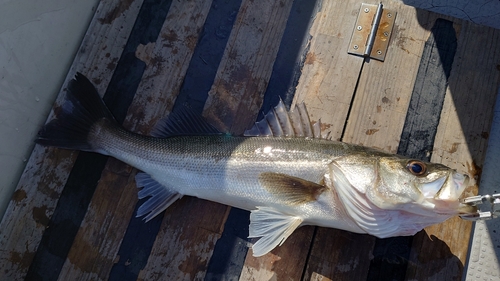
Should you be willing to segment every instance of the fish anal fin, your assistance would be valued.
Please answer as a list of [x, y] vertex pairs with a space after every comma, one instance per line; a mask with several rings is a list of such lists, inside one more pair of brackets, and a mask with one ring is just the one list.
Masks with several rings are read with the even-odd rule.
[[264, 172], [259, 175], [259, 181], [266, 190], [280, 198], [290, 205], [295, 205], [307, 203], [316, 200], [319, 195], [327, 189], [324, 185], [322, 185], [296, 177], [285, 174], [272, 172]]
[[250, 217], [249, 238], [261, 238], [252, 246], [253, 256], [257, 257], [265, 255], [277, 246], [281, 246], [285, 241], [293, 232], [296, 229], [300, 226], [303, 221], [303, 219], [297, 216], [293, 216], [285, 214], [271, 207], [258, 207], [257, 210], [252, 210]]
[[142, 189], [138, 193], [139, 200], [150, 196], [139, 208], [136, 217], [145, 216], [144, 219], [147, 222], [169, 207], [174, 202], [182, 197], [182, 195], [166, 187], [159, 183], [155, 180], [149, 175], [145, 173], [139, 173], [135, 177], [137, 186]]

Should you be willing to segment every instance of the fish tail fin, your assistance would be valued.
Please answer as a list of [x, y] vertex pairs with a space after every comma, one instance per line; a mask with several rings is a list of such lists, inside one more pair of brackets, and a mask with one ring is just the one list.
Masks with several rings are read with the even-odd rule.
[[96, 151], [92, 148], [92, 144], [88, 140], [89, 133], [95, 124], [99, 121], [106, 119], [110, 120], [114, 123], [116, 123], [113, 116], [104, 103], [93, 84], [81, 73], [77, 73], [75, 77], [68, 83], [67, 92], [67, 100], [62, 107], [55, 111], [56, 118], [47, 123], [38, 134], [38, 136], [35, 142], [42, 145], [70, 149], [88, 151]]

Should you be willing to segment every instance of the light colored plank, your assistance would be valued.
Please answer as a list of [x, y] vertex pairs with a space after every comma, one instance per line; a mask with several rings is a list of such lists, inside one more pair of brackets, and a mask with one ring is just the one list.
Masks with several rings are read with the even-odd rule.
[[[135, 54], [145, 61], [147, 66], [136, 95], [128, 111], [124, 126], [135, 132], [148, 133], [159, 118], [163, 118], [173, 105], [178, 94], [201, 29], [210, 8], [211, 2], [207, 1], [172, 2], [172, 4], [156, 42], [145, 46], [139, 46]], [[134, 178], [136, 171], [127, 165], [113, 159], [108, 161], [83, 221], [59, 278], [61, 280], [92, 280], [96, 278], [103, 280], [107, 279], [113, 265], [119, 257], [117, 255], [122, 240], [137, 202], [137, 190]], [[204, 240], [203, 234], [193, 239]], [[165, 239], [161, 236], [157, 236], [160, 240]]]
[[[278, 48], [285, 26], [291, 3], [283, 6], [273, 1], [259, 2], [243, 1], [230, 36], [213, 85], [205, 106], [204, 114], [211, 123], [217, 125], [220, 129], [238, 134], [242, 133], [245, 128], [254, 121], [270, 76]], [[161, 278], [190, 280], [203, 278], [216, 241], [220, 238], [228, 211], [227, 206], [193, 198], [185, 198], [177, 205], [173, 206], [168, 210], [146, 268], [141, 273], [138, 279], [147, 280]], [[193, 211], [194, 204], [198, 211]], [[181, 217], [181, 213], [189, 214]], [[201, 215], [191, 216], [195, 213]]]
[[357, 79], [363, 62], [363, 58], [347, 54], [348, 46], [359, 8], [361, 4], [356, 1], [325, 1], [317, 14], [310, 32], [312, 36], [310, 47], [295, 94], [294, 103], [305, 102], [312, 121], [321, 119], [324, 131], [331, 131], [332, 139], [340, 139], [356, 84]]
[[[77, 154], [73, 152], [36, 146], [27, 164], [14, 195], [0, 224], [2, 231], [0, 238], [0, 260], [1, 258], [0, 269], [6, 279], [22, 279], [25, 275], [33, 258], [45, 228], [48, 224], [56, 206], [58, 199], [66, 181]], [[101, 1], [91, 24], [64, 84], [64, 88], [77, 71], [83, 72], [94, 82], [101, 81], [97, 86], [101, 90], [106, 88], [117, 61], [120, 56], [132, 28], [138, 7], [142, 4], [142, 0], [130, 2], [129, 8], [119, 15], [110, 18], [110, 23], [121, 27], [117, 30], [112, 30], [101, 25], [96, 19], [103, 18], [122, 4], [122, 1]], [[60, 107], [66, 95], [62, 92], [58, 97], [54, 108]], [[102, 69], [93, 65], [96, 60], [101, 62]], [[95, 43], [96, 38], [102, 39]], [[101, 51], [106, 48], [106, 52]], [[52, 118], [53, 114], [48, 118]]]
[[136, 188], [133, 170], [117, 160], [110, 158], [104, 170], [86, 214], [60, 273], [58, 280], [106, 280], [113, 265], [116, 261], [118, 251], [130, 219], [133, 215], [133, 207], [137, 201], [137, 192], [124, 192], [124, 190], [135, 190]]
[[[420, 62], [420, 58], [425, 42], [429, 35], [429, 26], [420, 26], [421, 22], [432, 24], [438, 16], [427, 12], [419, 11], [396, 2], [384, 2], [384, 8], [394, 9], [398, 12], [393, 33], [385, 62], [370, 60], [364, 65], [347, 125], [343, 141], [382, 149], [389, 152], [396, 153], [414, 83]], [[337, 251], [342, 254], [334, 259], [324, 257], [321, 253], [324, 247], [313, 247], [305, 278], [316, 276], [320, 276], [337, 280], [363, 279], [367, 276], [370, 263], [366, 262], [374, 246], [375, 238], [370, 236], [359, 236], [335, 230], [321, 230], [329, 233], [318, 237], [314, 244], [334, 244], [341, 234], [356, 236], [358, 239], [349, 239], [344, 243], [337, 244]], [[347, 270], [337, 266], [348, 260], [356, 260], [357, 257], [358, 263], [356, 267], [351, 267]], [[359, 251], [351, 251], [357, 247]]]
[[[414, 10], [399, 4], [390, 2], [383, 5], [389, 9], [395, 9], [398, 13], [396, 20], [396, 25], [385, 62], [370, 60], [364, 65], [349, 117], [346, 116], [355, 88], [358, 75], [361, 69], [351, 62], [346, 61], [326, 66], [332, 68], [328, 71], [343, 73], [356, 70], [348, 79], [339, 75], [329, 78], [324, 78], [319, 82], [325, 85], [325, 89], [318, 89], [320, 99], [325, 100], [322, 96], [337, 95], [327, 99], [331, 103], [338, 103], [333, 105], [323, 103], [324, 108], [320, 109], [323, 113], [331, 116], [327, 117], [320, 116], [323, 122], [328, 118], [334, 122], [328, 129], [333, 129], [332, 133], [334, 138], [347, 142], [382, 148], [392, 152], [396, 151], [407, 108], [413, 85], [413, 78], [417, 72], [426, 31], [418, 25]], [[374, 237], [354, 234], [339, 230], [319, 228], [313, 246], [305, 274], [305, 280], [323, 278], [335, 280], [358, 280], [366, 279], [370, 265], [371, 254], [375, 241]], [[318, 109], [308, 104], [309, 113], [313, 116]], [[324, 248], [332, 249], [333, 253], [329, 255], [324, 254]], [[348, 36], [354, 27], [354, 22], [346, 25], [350, 27]], [[348, 122], [343, 136], [341, 136], [344, 123]], [[347, 52], [347, 46], [342, 46], [341, 52]], [[392, 124], [395, 118], [399, 118], [396, 124]], [[356, 17], [359, 10], [359, 9], [352, 13]], [[340, 85], [330, 85], [336, 82]]]
[[[421, 58], [421, 54], [430, 31], [419, 24], [416, 9], [400, 4], [396, 1], [383, 3], [385, 8], [397, 10], [397, 14], [392, 36], [385, 61], [383, 62], [371, 60], [364, 65], [344, 136], [342, 141], [378, 148], [393, 153], [397, 152], [398, 146], [414, 84]], [[432, 22], [436, 19], [429, 18], [430, 12], [424, 12], [423, 16], [428, 17], [422, 20]]]
[[205, 275], [206, 270], [216, 242], [220, 237], [223, 225], [226, 218], [227, 206], [208, 201], [190, 197], [185, 197], [168, 208], [161, 227], [149, 258], [148, 263], [144, 269], [139, 273], [138, 280], [202, 280]]
[[[484, 160], [487, 142], [497, 90], [500, 84], [500, 72], [498, 67], [500, 60], [500, 30], [477, 25], [464, 21], [460, 21], [461, 27], [456, 56], [450, 77], [434, 147], [432, 161], [442, 163], [474, 177], [480, 176]], [[471, 229], [471, 223], [454, 217], [444, 223], [426, 228], [424, 233], [413, 244], [410, 267], [407, 276], [419, 280], [426, 278], [437, 278], [455, 276], [457, 280], [461, 280], [463, 267], [467, 256]], [[434, 253], [439, 252], [444, 253], [434, 260], [432, 269], [426, 265], [429, 261], [431, 240], [442, 240], [441, 246], [433, 249]], [[477, 192], [476, 188], [471, 188], [469, 195]]]
[[178, 94], [205, 21], [211, 6], [212, 1], [199, 1], [177, 2], [173, 1], [158, 38], [157, 42], [139, 46], [136, 51], [136, 56], [145, 62], [147, 66], [140, 83], [124, 124], [126, 128], [132, 131], [144, 134], [148, 134], [158, 120], [168, 115], [172, 108]]
[[[354, 91], [358, 73], [363, 58], [348, 56], [346, 51], [357, 14], [354, 1], [327, 1], [322, 4], [320, 11], [316, 15], [310, 31], [312, 38], [295, 96], [294, 103], [304, 101], [308, 108], [309, 113], [315, 121], [320, 118], [327, 129], [332, 131], [333, 138], [340, 138], [351, 96]], [[284, 244], [263, 257], [254, 258], [250, 250], [247, 256], [240, 280], [258, 280], [268, 275], [274, 278], [296, 280], [301, 278], [314, 229], [312, 226], [295, 231]]]
[[257, 258], [252, 255], [252, 250], [250, 249], [247, 255], [243, 269], [239, 280], [244, 281], [275, 280], [299, 280], [302, 275], [308, 253], [313, 235], [314, 226], [305, 226], [296, 230], [286, 241], [284, 245], [276, 248], [266, 255]]
[[367, 235], [359, 234], [354, 234], [349, 232], [326, 228], [318, 228], [304, 276], [304, 280], [366, 280], [371, 259], [373, 258], [371, 250], [374, 247], [375, 239]]
[[254, 122], [261, 105], [264, 93], [272, 71], [272, 67], [278, 51], [280, 42], [286, 26], [286, 22], [292, 5], [292, 1], [279, 2], [267, 0], [258, 2], [250, 1], [243, 1], [228, 41], [226, 49], [218, 69], [217, 76], [211, 89], [205, 107], [204, 116], [213, 121], [215, 126], [222, 130], [241, 135]]

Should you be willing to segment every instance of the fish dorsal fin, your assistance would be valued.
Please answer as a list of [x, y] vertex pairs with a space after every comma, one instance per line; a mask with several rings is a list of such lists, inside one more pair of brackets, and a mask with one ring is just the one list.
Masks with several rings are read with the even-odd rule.
[[316, 200], [321, 193], [326, 190], [326, 187], [316, 183], [299, 178], [280, 173], [270, 172], [264, 172], [259, 175], [259, 181], [264, 188], [281, 200], [284, 200], [287, 205], [295, 205], [307, 203]]
[[147, 215], [143, 218], [147, 222], [166, 209], [174, 202], [182, 197], [182, 195], [162, 185], [155, 180], [149, 175], [145, 173], [138, 173], [135, 178], [137, 186], [142, 189], [138, 192], [138, 198], [141, 199], [151, 196], [148, 200], [140, 206], [137, 212], [137, 217]]
[[222, 133], [206, 121], [201, 115], [194, 112], [189, 107], [185, 107], [179, 110], [171, 112], [167, 117], [160, 120], [151, 133], [152, 136], [157, 137], [185, 136], [204, 135], [216, 135]]
[[251, 211], [249, 233], [249, 238], [261, 238], [252, 246], [253, 256], [257, 257], [265, 255], [277, 246], [282, 245], [288, 237], [292, 234], [294, 230], [300, 226], [303, 221], [300, 217], [288, 215], [278, 211], [271, 207], [257, 207], [257, 210]]
[[296, 105], [294, 109], [287, 111], [283, 102], [280, 98], [278, 105], [265, 114], [263, 119], [255, 123], [253, 127], [245, 131], [244, 136], [262, 136], [285, 137], [297, 137], [318, 138], [322, 138], [321, 133], [321, 124], [320, 120], [311, 125], [311, 122], [305, 105], [303, 102]]

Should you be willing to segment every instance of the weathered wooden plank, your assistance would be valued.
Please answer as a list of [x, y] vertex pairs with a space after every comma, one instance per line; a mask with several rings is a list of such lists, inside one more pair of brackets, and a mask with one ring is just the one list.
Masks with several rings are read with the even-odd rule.
[[295, 230], [282, 246], [276, 248], [266, 255], [257, 258], [252, 255], [252, 250], [250, 249], [245, 262], [242, 273], [239, 280], [246, 281], [271, 280], [300, 280], [303, 274], [303, 270], [308, 256], [314, 234], [314, 226], [305, 226]]
[[[289, 10], [290, 5], [281, 5], [272, 1], [255, 3], [251, 1], [243, 1], [239, 11], [224, 54], [206, 104], [204, 115], [223, 130], [239, 134], [245, 127], [240, 124], [251, 124], [258, 110], [267, 81], [268, 81]], [[160, 278], [196, 279], [205, 276], [207, 264], [216, 240], [220, 237], [225, 219], [228, 210], [226, 206], [192, 198], [187, 198], [179, 203], [184, 213], [193, 214], [192, 205], [198, 206], [200, 216], [171, 220], [165, 220], [160, 232], [165, 231], [158, 236], [148, 265], [138, 278], [146, 280]], [[223, 117], [228, 115], [237, 116], [238, 120]], [[168, 210], [165, 216], [174, 215], [173, 211]], [[238, 129], [231, 126], [238, 123]], [[250, 114], [242, 114], [242, 110]], [[170, 249], [166, 255], [165, 249]]]
[[[464, 21], [459, 21], [461, 27], [456, 58], [452, 68], [436, 140], [432, 157], [432, 161], [440, 162], [476, 177], [480, 176], [480, 170], [484, 161], [486, 146], [497, 90], [500, 84], [500, 72], [497, 65], [500, 60], [500, 31], [495, 29], [477, 25]], [[419, 233], [414, 240], [406, 279], [436, 279], [445, 278], [451, 280], [461, 280], [470, 239], [471, 223], [457, 218], [453, 218], [444, 223], [426, 228], [424, 232]], [[470, 193], [477, 192], [473, 188]]]
[[[0, 236], [1, 259], [0, 270], [6, 279], [21, 279], [25, 276], [37, 249], [43, 233], [48, 224], [56, 206], [57, 201], [78, 153], [36, 146], [21, 178], [13, 198], [1, 223], [2, 234]], [[120, 1], [102, 1], [87, 32], [64, 85], [71, 79], [76, 71], [85, 72], [91, 80], [95, 82], [100, 89], [105, 89], [130, 33], [137, 10], [143, 1], [128, 1], [126, 9], [117, 14], [112, 13], [124, 3]], [[120, 26], [118, 30], [103, 28], [96, 19], [101, 19]], [[59, 107], [64, 99], [64, 94], [60, 94], [56, 102], [55, 108]], [[101, 61], [103, 68], [96, 67], [92, 64], [96, 60]], [[99, 39], [96, 44], [95, 39]]]
[[[456, 32], [453, 26], [453, 22], [443, 19], [436, 19], [433, 24], [430, 35], [425, 43], [414, 84], [398, 148], [397, 153], [411, 158], [430, 161], [434, 141], [442, 109], [449, 76], [456, 51], [457, 40]], [[413, 236], [377, 239], [373, 251], [374, 255], [369, 272], [369, 280], [386, 279], [403, 279], [406, 273]]]
[[235, 26], [231, 33], [225, 53], [218, 70], [217, 77], [209, 93], [209, 97], [205, 106], [204, 116], [214, 121], [216, 126], [222, 130], [241, 135], [253, 122], [262, 103], [263, 95], [270, 77], [274, 60], [276, 56], [290, 10], [292, 1], [282, 2], [268, 1], [256, 3], [249, 1], [243, 1], [236, 20]]
[[[361, 74], [347, 125], [342, 140], [347, 142], [380, 148], [390, 152], [396, 152], [404, 123], [406, 112], [413, 87], [414, 79], [420, 60], [420, 54], [423, 48], [423, 43], [428, 35], [428, 31], [419, 25], [417, 16], [414, 9], [397, 3], [390, 2], [383, 5], [387, 8], [394, 9], [398, 12], [388, 53], [385, 62], [369, 60], [365, 63]], [[351, 239], [344, 243], [338, 244], [338, 251], [342, 254], [334, 260], [320, 259], [322, 255], [313, 251], [322, 249], [313, 247], [311, 254], [311, 259], [306, 276], [323, 277], [339, 280], [367, 279], [371, 258], [367, 261], [366, 257], [373, 256], [373, 249], [376, 239], [370, 236], [357, 236], [357, 239]], [[346, 235], [356, 235], [336, 230], [325, 229], [329, 234], [324, 236], [327, 241], [319, 241], [314, 243], [334, 243], [340, 233]], [[358, 260], [362, 259], [355, 269], [351, 268], [352, 272], [341, 272], [337, 266], [346, 260]], [[358, 247], [361, 251], [354, 251], [350, 249]], [[317, 272], [323, 272], [331, 274], [326, 276]], [[429, 16], [428, 12], [422, 16]], [[402, 272], [404, 277], [405, 268]]]
[[[386, 62], [369, 61], [363, 66], [347, 127], [345, 123], [363, 59], [346, 55], [348, 41], [359, 8], [357, 3], [327, 2], [322, 7], [310, 32], [312, 36], [295, 102], [305, 101], [314, 120], [322, 118], [325, 131], [333, 130], [333, 137], [395, 152], [409, 101], [408, 91], [412, 89], [423, 45], [435, 20], [435, 15], [398, 6], [392, 2], [384, 3], [386, 7], [397, 6], [397, 25]], [[219, 240], [230, 209], [223, 205], [186, 197], [173, 205], [164, 216], [155, 241], [150, 244], [158, 229], [133, 218], [128, 227], [129, 218], [133, 216], [136, 193], [134, 178], [135, 170], [115, 160], [109, 160], [106, 166], [59, 279], [103, 279], [112, 278], [124, 280], [177, 279], [201, 279], [205, 276], [214, 246]], [[204, 113], [221, 128], [238, 134], [253, 122], [265, 91], [292, 3], [257, 3], [243, 1], [221, 63], [204, 59], [210, 67], [219, 68]], [[459, 53], [452, 72], [433, 154], [433, 161], [446, 163], [463, 171], [479, 174], [489, 126], [484, 120], [491, 116], [494, 96], [500, 80], [495, 65], [499, 60], [498, 31], [484, 30], [472, 25], [463, 25], [460, 35]], [[138, 92], [124, 126], [137, 132], [148, 133], [155, 121], [171, 111], [178, 92], [184, 88], [189, 97], [182, 97], [182, 104], [194, 102], [196, 111], [205, 99], [191, 96], [185, 78], [199, 36], [211, 3], [176, 1], [162, 29], [162, 37], [155, 43], [148, 44], [146, 40], [123, 60], [139, 59], [146, 70], [138, 87]], [[370, 261], [374, 256], [374, 238], [326, 228], [305, 227], [296, 231], [283, 246], [258, 259], [247, 254], [241, 280], [281, 279], [349, 280], [366, 278]], [[10, 277], [22, 279], [34, 255], [43, 230], [48, 224], [62, 189], [77, 153], [37, 147], [10, 206], [11, 222], [1, 222], [0, 246], [9, 245], [9, 252], [2, 252], [8, 262], [0, 268]], [[126, 70], [121, 69], [111, 78], [128, 37], [121, 29], [123, 17], [131, 24], [140, 2], [103, 2], [85, 40], [69, 77], [77, 70], [89, 75], [102, 94], [110, 84], [120, 84], [119, 78]], [[461, 234], [470, 232], [470, 225], [457, 219], [451, 221], [452, 226], [431, 227], [414, 239], [407, 279], [425, 279], [460, 275], [465, 257], [468, 238]], [[150, 227], [150, 242], [134, 243], [134, 233], [147, 232]], [[468, 51], [482, 48], [490, 50], [476, 62], [478, 55]], [[147, 265], [143, 268], [148, 252], [140, 252], [154, 246]], [[212, 280], [222, 276], [212, 274], [205, 277]], [[244, 237], [240, 237], [241, 248], [246, 247]], [[14, 218], [23, 221], [18, 227]]]
[[[357, 57], [349, 57], [346, 52], [352, 26], [356, 19], [354, 1], [328, 1], [322, 3], [319, 12], [313, 15], [314, 21], [310, 31], [311, 41], [297, 86], [294, 102], [305, 102], [311, 115], [314, 120], [321, 118], [326, 127], [338, 125], [337, 129], [329, 128], [338, 133], [332, 132], [335, 139], [339, 138], [348, 110], [344, 106], [350, 104], [350, 95], [353, 93], [362, 59]], [[267, 277], [297, 280], [302, 277], [315, 227], [307, 227], [295, 231], [281, 247], [275, 249], [270, 253], [261, 258], [256, 258], [248, 254], [241, 278], [243, 280], [257, 280], [261, 277]], [[344, 69], [332, 68], [332, 65], [342, 66], [344, 64], [349, 64], [349, 68]], [[341, 88], [340, 93], [331, 91], [332, 88]], [[345, 102], [341, 105], [334, 102], [338, 100]]]
[[227, 206], [208, 201], [186, 197], [170, 206], [167, 210], [162, 224], [146, 267], [139, 274], [138, 280], [198, 280], [203, 279], [214, 246], [222, 231], [221, 226], [223, 225], [228, 208]]
[[296, 91], [294, 103], [304, 101], [313, 120], [321, 119], [324, 127], [322, 131], [331, 131], [332, 139], [340, 139], [356, 84], [363, 60], [363, 58], [347, 54], [348, 45], [360, 6], [358, 1], [325, 1], [317, 14], [310, 32], [312, 36], [310, 46]]
[[[134, 177], [135, 173], [126, 164], [110, 161], [102, 175], [101, 182], [107, 183], [100, 185], [95, 194], [86, 217], [70, 253], [65, 267], [66, 271], [59, 277], [63, 280], [68, 279], [92, 279], [97, 277], [101, 279], [107, 279], [114, 263], [128, 263], [128, 267], [124, 271], [136, 276], [147, 261], [147, 255], [142, 260], [125, 256], [117, 256], [130, 218], [134, 212], [134, 207], [137, 200]], [[123, 126], [143, 133], [149, 131], [159, 118], [164, 117], [164, 111], [171, 108], [179, 89], [188, 65], [184, 61], [189, 61], [211, 2], [174, 2], [170, 8], [163, 26], [156, 43], [151, 43], [152, 48], [146, 48], [142, 45], [137, 46], [136, 55], [145, 60], [146, 69], [138, 89], [137, 94], [129, 110], [128, 117]], [[124, 189], [119, 193], [109, 192], [114, 189]], [[150, 253], [145, 245], [141, 243], [143, 251]], [[118, 274], [120, 266], [114, 268], [113, 274]], [[141, 221], [146, 232], [151, 230]], [[143, 110], [148, 107], [148, 111]]]
[[263, 118], [263, 113], [267, 112], [278, 104], [280, 98], [288, 108], [292, 104], [296, 89], [296, 87], [299, 81], [310, 45], [310, 41], [312, 37], [310, 30], [317, 14], [322, 5], [322, 1], [318, 0], [294, 0], [292, 6], [284, 33], [273, 68], [272, 74], [266, 89], [262, 106], [259, 115], [259, 119]]
[[[364, 65], [349, 118], [343, 141], [382, 149], [389, 152], [396, 153], [410, 100], [424, 45], [429, 33], [426, 28], [419, 26], [416, 9], [394, 2], [385, 3], [385, 7], [397, 10], [397, 14], [394, 29], [385, 62], [371, 60]], [[429, 11], [420, 15], [427, 21], [432, 21]]]
[[132, 168], [125, 166], [117, 160], [110, 158], [105, 167], [87, 212], [78, 232], [75, 237], [74, 242], [59, 276], [58, 280], [68, 280], [72, 279], [83, 280], [106, 280], [110, 270], [117, 258], [116, 254], [119, 248], [128, 223], [133, 213], [134, 209], [130, 207], [137, 201], [136, 193], [122, 191], [127, 190], [135, 190], [134, 172], [132, 174]]
[[[316, 1], [302, 0], [294, 0], [286, 24], [270, 79], [268, 83], [259, 115], [263, 112], [267, 112], [278, 103], [280, 97], [287, 106], [291, 104], [295, 90], [295, 86], [300, 76], [301, 68], [305, 59], [305, 52], [310, 37], [309, 32], [310, 26], [319, 6]], [[255, 273], [244, 272], [240, 278], [258, 279], [256, 272], [260, 272], [264, 275], [270, 273], [269, 266], [265, 263], [261, 268], [260, 263], [264, 263], [269, 259], [256, 259], [251, 256], [251, 252], [247, 255], [249, 217], [247, 212], [232, 207], [224, 227], [223, 237], [218, 240], [211, 259], [205, 280], [235, 280], [239, 278], [245, 262], [251, 266], [245, 266], [244, 271], [251, 271]], [[272, 262], [272, 269], [285, 279], [287, 275], [293, 279], [301, 275], [301, 268], [300, 263], [304, 263], [308, 247], [301, 247], [298, 252], [296, 246], [293, 251], [274, 253], [280, 256], [291, 257], [281, 262]], [[313, 233], [304, 229], [297, 232], [288, 242], [292, 244], [306, 244], [310, 237], [303, 237], [302, 233], [310, 235]], [[290, 262], [300, 266], [289, 267]], [[297, 261], [294, 257], [298, 257]]]
[[371, 250], [374, 244], [374, 239], [368, 235], [360, 234], [356, 234], [344, 231], [325, 228], [318, 228], [307, 266], [304, 276], [304, 280], [313, 280], [317, 281], [324, 280], [366, 280], [370, 263], [372, 256]]

